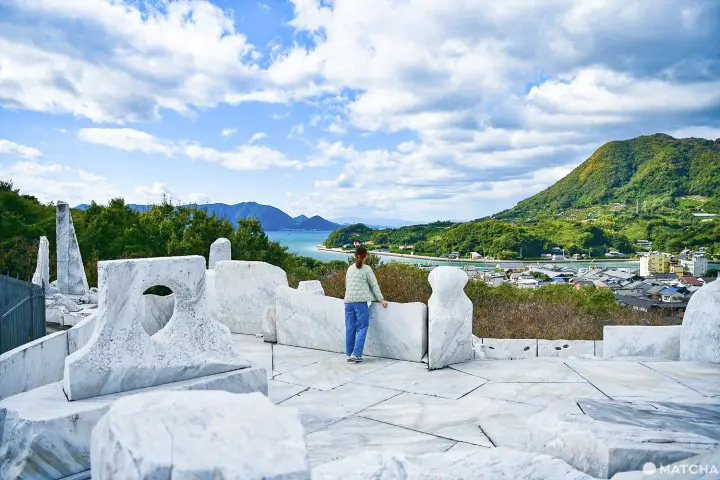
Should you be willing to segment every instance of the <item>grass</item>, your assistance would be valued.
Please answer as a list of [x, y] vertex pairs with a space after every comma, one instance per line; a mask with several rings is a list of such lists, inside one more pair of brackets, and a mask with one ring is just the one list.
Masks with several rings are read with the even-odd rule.
[[[473, 331], [478, 337], [497, 338], [538, 338], [554, 340], [601, 340], [604, 325], [668, 325], [672, 323], [659, 314], [641, 312], [616, 304], [613, 292], [608, 289], [585, 287], [579, 290], [569, 285], [549, 285], [536, 290], [522, 289], [509, 285], [490, 287], [479, 281], [469, 281], [465, 291], [474, 304]], [[375, 267], [375, 272], [384, 295], [388, 301], [405, 303], [414, 302], [426, 303], [432, 293], [427, 278], [428, 272], [411, 265], [396, 263], [386, 263]], [[321, 279], [326, 295], [340, 298], [344, 296], [345, 269], [338, 266], [336, 270], [330, 271]]]

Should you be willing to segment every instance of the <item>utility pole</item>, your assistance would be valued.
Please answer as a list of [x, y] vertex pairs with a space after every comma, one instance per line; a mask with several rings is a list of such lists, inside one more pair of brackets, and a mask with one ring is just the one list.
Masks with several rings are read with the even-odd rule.
[[639, 215], [639, 198], [636, 198], [636, 216]]

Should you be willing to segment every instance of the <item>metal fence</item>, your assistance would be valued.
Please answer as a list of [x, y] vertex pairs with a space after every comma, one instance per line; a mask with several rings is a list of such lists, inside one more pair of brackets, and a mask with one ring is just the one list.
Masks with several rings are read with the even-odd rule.
[[0, 354], [46, 335], [45, 312], [45, 293], [43, 288], [35, 284], [0, 274]]

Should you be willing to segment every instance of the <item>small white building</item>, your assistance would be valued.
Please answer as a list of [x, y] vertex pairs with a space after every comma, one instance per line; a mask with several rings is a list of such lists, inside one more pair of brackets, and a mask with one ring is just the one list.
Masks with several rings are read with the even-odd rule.
[[708, 261], [704, 254], [694, 253], [696, 254], [688, 255], [686, 259], [681, 259], [680, 262], [683, 268], [684, 272], [694, 277], [699, 277], [704, 275], [707, 273], [708, 265]]

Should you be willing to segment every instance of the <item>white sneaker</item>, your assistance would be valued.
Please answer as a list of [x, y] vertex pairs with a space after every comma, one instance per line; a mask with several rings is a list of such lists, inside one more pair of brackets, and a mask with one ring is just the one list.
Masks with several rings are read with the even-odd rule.
[[[355, 355], [351, 355], [346, 357], [346, 361], [349, 363], [354, 363], [358, 361], [358, 359]], [[360, 361], [362, 361], [361, 359]]]

